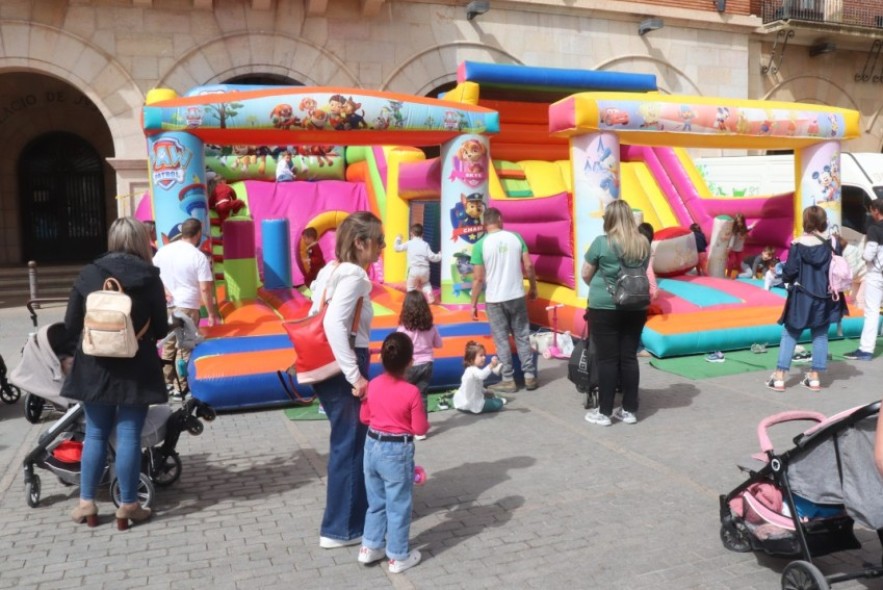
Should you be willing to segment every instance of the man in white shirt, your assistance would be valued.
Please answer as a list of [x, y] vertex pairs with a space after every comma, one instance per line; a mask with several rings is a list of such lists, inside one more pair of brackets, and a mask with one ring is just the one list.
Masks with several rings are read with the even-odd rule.
[[[202, 237], [202, 226], [200, 220], [189, 218], [181, 224], [179, 234], [175, 235], [175, 231], [170, 232], [171, 242], [159, 249], [153, 260], [154, 264], [160, 269], [160, 275], [165, 289], [170, 315], [175, 311], [183, 312], [193, 321], [194, 325], [199, 325], [201, 304], [205, 305], [208, 313], [208, 322], [210, 326], [221, 323], [214, 296], [214, 284], [211, 267], [207, 257], [197, 247]], [[178, 393], [175, 375], [176, 368], [175, 363], [178, 352], [185, 362], [189, 362], [190, 351], [181, 348], [179, 352], [177, 340], [172, 336], [163, 345], [162, 357], [165, 362], [163, 368], [166, 383], [170, 393]]]
[[408, 270], [406, 287], [407, 291], [416, 290], [421, 290], [430, 304], [434, 302], [434, 298], [430, 281], [430, 262], [439, 263], [442, 255], [433, 253], [429, 245], [423, 238], [423, 225], [414, 223], [410, 229], [410, 239], [403, 243], [400, 235], [396, 237], [394, 248], [396, 252], [407, 251], [407, 258]]
[[513, 334], [527, 390], [535, 390], [538, 386], [534, 358], [529, 341], [530, 329], [526, 299], [523, 284], [525, 273], [529, 282], [528, 297], [533, 300], [537, 298], [537, 286], [535, 273], [525, 242], [519, 234], [504, 230], [501, 212], [495, 208], [488, 208], [483, 215], [487, 233], [473, 248], [471, 262], [474, 268], [472, 290], [473, 319], [478, 319], [477, 307], [482, 288], [486, 284], [486, 311], [496, 349], [496, 354], [502, 365], [502, 382], [490, 388], [498, 392], [513, 393], [517, 391], [508, 334]]

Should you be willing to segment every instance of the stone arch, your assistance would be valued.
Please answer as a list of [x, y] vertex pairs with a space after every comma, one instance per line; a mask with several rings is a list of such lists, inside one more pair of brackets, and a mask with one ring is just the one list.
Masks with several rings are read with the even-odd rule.
[[[823, 77], [808, 75], [790, 77], [777, 83], [763, 96], [761, 100], [782, 100], [802, 102], [813, 102], [820, 104], [832, 105], [831, 101], [823, 98], [820, 90], [826, 88], [829, 95], [832, 88], [848, 102], [848, 108], [859, 110], [857, 103], [843, 87]], [[790, 90], [790, 95], [781, 99], [776, 98], [778, 94], [786, 92], [786, 90]], [[798, 100], [797, 95], [805, 97]]]
[[522, 65], [522, 61], [506, 51], [477, 42], [463, 41], [456, 41], [427, 48], [417, 53], [394, 69], [381, 85], [380, 90], [418, 95], [422, 96], [438, 86], [456, 80], [456, 71], [450, 72], [450, 64], [458, 64], [465, 60], [491, 61], [497, 63], [508, 63]]
[[238, 32], [215, 38], [208, 42], [192, 48], [159, 77], [157, 86], [171, 88], [182, 94], [195, 86], [217, 83], [233, 77], [258, 72], [283, 76], [299, 80], [305, 85], [362, 87], [358, 78], [338, 56], [307, 40], [279, 34], [261, 35], [248, 32]]
[[143, 157], [144, 141], [140, 120], [140, 111], [144, 98], [143, 93], [122, 65], [110, 54], [86, 40], [68, 32], [36, 22], [0, 21], [0, 72], [27, 71], [51, 76], [69, 83], [88, 97], [100, 111], [114, 139], [114, 153], [116, 157]]
[[[646, 68], [637, 67], [623, 68], [623, 64], [651, 63], [658, 73], [663, 80], [662, 84], [657, 77], [657, 85], [660, 92], [666, 94], [694, 94], [701, 97], [703, 94], [700, 88], [687, 74], [664, 59], [657, 58], [652, 56], [636, 54], [631, 54], [614, 57], [596, 65], [595, 70], [612, 70], [625, 72], [630, 71], [637, 73], [647, 73]], [[680, 90], [672, 92], [676, 88]]]

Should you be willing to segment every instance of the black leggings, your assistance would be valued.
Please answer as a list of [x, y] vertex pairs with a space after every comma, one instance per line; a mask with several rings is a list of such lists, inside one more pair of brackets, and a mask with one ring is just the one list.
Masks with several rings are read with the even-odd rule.
[[623, 394], [622, 408], [634, 414], [638, 409], [639, 365], [637, 359], [637, 352], [642, 332], [647, 316], [647, 310], [614, 310], [589, 308], [591, 336], [594, 342], [597, 359], [600, 402], [599, 407], [601, 413], [607, 416], [612, 415], [616, 385], [620, 384]]

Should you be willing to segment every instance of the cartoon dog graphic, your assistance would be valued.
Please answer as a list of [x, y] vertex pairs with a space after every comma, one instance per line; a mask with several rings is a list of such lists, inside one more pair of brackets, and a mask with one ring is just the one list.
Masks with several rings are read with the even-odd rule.
[[270, 116], [274, 127], [278, 129], [288, 129], [299, 126], [300, 122], [298, 118], [294, 116], [293, 109], [290, 104], [282, 103], [272, 109]]
[[361, 108], [363, 104], [355, 102], [351, 95], [341, 107], [341, 113], [343, 116], [343, 122], [340, 128], [346, 130], [367, 128], [368, 125], [364, 118], [365, 111], [358, 112]]
[[465, 171], [471, 173], [484, 173], [486, 165], [487, 148], [483, 143], [475, 139], [470, 139], [463, 142], [457, 152], [457, 156], [462, 163]]
[[485, 233], [483, 221], [483, 216], [485, 209], [484, 194], [475, 192], [467, 195], [461, 193], [461, 199], [450, 211], [452, 224], [454, 231], [452, 238], [455, 241], [458, 237], [472, 243], [477, 242]]

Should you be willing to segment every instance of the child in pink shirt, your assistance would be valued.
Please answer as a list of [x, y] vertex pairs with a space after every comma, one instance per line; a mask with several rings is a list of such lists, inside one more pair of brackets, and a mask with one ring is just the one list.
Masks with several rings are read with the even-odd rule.
[[[417, 387], [423, 400], [424, 408], [428, 411], [428, 388], [433, 374], [433, 348], [441, 348], [443, 344], [440, 334], [434, 325], [431, 309], [425, 298], [420, 291], [412, 290], [406, 294], [399, 320], [399, 326], [397, 331], [406, 334], [411, 340], [414, 346], [412, 366], [408, 369], [405, 376], [407, 381]], [[417, 437], [418, 441], [426, 437]]]
[[425, 435], [429, 427], [418, 388], [404, 380], [405, 371], [411, 364], [413, 356], [413, 344], [406, 334], [395, 332], [387, 336], [381, 348], [381, 359], [385, 372], [370, 381], [360, 409], [360, 420], [369, 427], [365, 443], [363, 465], [368, 502], [368, 507], [358, 559], [359, 563], [368, 564], [380, 560], [385, 556], [389, 558], [389, 572], [399, 573], [419, 563], [422, 554], [416, 550], [409, 550], [409, 536], [414, 478], [414, 435]]

